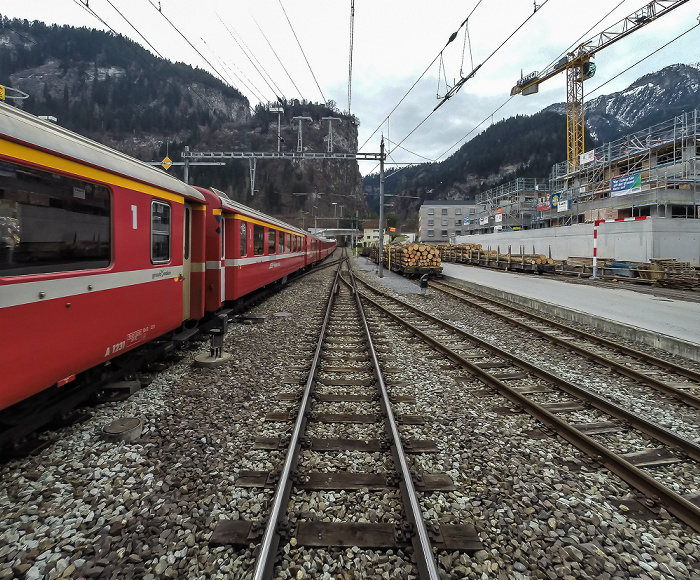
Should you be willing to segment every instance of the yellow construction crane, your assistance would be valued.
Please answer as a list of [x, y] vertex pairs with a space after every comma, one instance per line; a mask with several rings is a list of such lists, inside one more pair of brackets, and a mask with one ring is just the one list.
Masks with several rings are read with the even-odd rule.
[[521, 78], [511, 90], [511, 95], [521, 94], [526, 95], [537, 93], [541, 83], [561, 72], [566, 71], [567, 91], [567, 172], [572, 173], [579, 164], [579, 157], [584, 151], [584, 117], [583, 82], [595, 74], [596, 66], [591, 60], [596, 53], [689, 1], [690, 0], [654, 0], [614, 25], [578, 46], [557, 62], [541, 72], [535, 71]]

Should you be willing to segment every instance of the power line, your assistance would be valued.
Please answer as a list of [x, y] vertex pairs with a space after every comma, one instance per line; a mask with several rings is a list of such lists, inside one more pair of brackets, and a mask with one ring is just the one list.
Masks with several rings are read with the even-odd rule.
[[[531, 15], [527, 18], [494, 50], [487, 56], [485, 60], [474, 68], [472, 70], [466, 77], [462, 77], [446, 94], [440, 103], [433, 109], [436, 110], [440, 107], [459, 91], [464, 84], [471, 78], [473, 78], [478, 70], [487, 62], [510, 40], [519, 32], [522, 27], [526, 25], [529, 21], [540, 9], [546, 5], [549, 0], [544, 0], [544, 2], [535, 9]], [[453, 40], [457, 33], [454, 33], [450, 40]], [[469, 20], [467, 19], [463, 24], [464, 24]]]
[[[259, 69], [263, 66], [261, 64], [259, 68], [248, 53], [249, 49], [242, 40], [240, 42], [233, 33], [236, 32], [236, 35], [240, 36], [234, 28], [232, 33], [231, 28], [224, 22], [217, 13], [217, 17], [222, 24], [224, 26], [231, 37], [246, 57], [258, 74], [266, 84], [276, 98], [272, 100], [277, 100], [277, 95], [281, 92], [270, 76], [270, 80], [276, 85], [274, 89]], [[262, 70], [267, 74], [263, 67]], [[254, 59], [256, 57], [252, 55]]]
[[[109, 29], [117, 38], [121, 39], [130, 50], [147, 66], [157, 73], [156, 68], [149, 62], [145, 59], [141, 53], [137, 51], [127, 39], [116, 31], [87, 4], [89, 0], [85, 0], [84, 4], [82, 0], [72, 0], [78, 5]], [[203, 103], [214, 116], [216, 112], [208, 101], [194, 89], [188, 86], [188, 90], [192, 91]], [[178, 78], [185, 83], [184, 79], [167, 59], [163, 59], [170, 67]], [[117, 11], [142, 38], [146, 41], [149, 46], [153, 47], [127, 19], [117, 9]], [[172, 87], [176, 86], [166, 77], [165, 82]], [[163, 57], [156, 51], [159, 56]]]
[[663, 45], [646, 56], [640, 59], [616, 75], [612, 77], [606, 81], [589, 92], [588, 95], [592, 94], [607, 84], [644, 61], [682, 37], [700, 26], [700, 22], [687, 30]]
[[270, 48], [289, 79], [296, 90], [299, 97], [303, 99], [302, 93], [295, 83], [288, 71], [274, 49], [264, 32], [255, 19], [254, 17], [253, 20]]
[[436, 56], [430, 63], [423, 72], [403, 96], [396, 105], [366, 140], [359, 149], [363, 149], [376, 133], [396, 110], [435, 63], [441, 56], [444, 49], [446, 47], [455, 39], [460, 29], [467, 21], [482, 2], [484, 0], [480, 0], [471, 11], [467, 17], [456, 31], [451, 35], [441, 51]]
[[122, 18], [144, 41], [161, 59], [166, 60], [160, 53], [148, 40], [124, 15], [110, 0], [106, 0], [107, 2]]
[[221, 81], [227, 84], [222, 74], [210, 62], [189, 40], [162, 11], [160, 5], [156, 6], [153, 2], [153, 0], [148, 0], [149, 3], [170, 25], [190, 46], [209, 66], [219, 77]]
[[314, 73], [308, 60], [304, 52], [300, 42], [289, 18], [285, 10], [281, 0], [278, 0], [284, 14], [300, 49], [315, 82], [322, 96], [324, 103], [328, 102], [327, 101], [322, 91]]

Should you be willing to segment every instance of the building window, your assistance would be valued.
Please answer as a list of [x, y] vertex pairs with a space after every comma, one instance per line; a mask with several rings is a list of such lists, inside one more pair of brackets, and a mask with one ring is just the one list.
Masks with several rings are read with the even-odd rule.
[[428, 231], [428, 237], [433, 237], [434, 235], [434, 230], [430, 229]]
[[441, 237], [447, 237], [448, 235], [448, 231], [446, 230], [441, 230]]
[[153, 264], [166, 263], [170, 261], [170, 237], [171, 209], [170, 205], [164, 202], [153, 200], [151, 206], [151, 260]]
[[444, 215], [448, 215], [448, 210], [447, 208], [443, 208], [441, 211], [441, 214]]
[[[110, 192], [106, 187], [39, 170], [0, 161], [0, 276], [12, 276], [103, 268], [109, 267], [111, 259], [111, 205]], [[130, 227], [137, 228], [137, 206], [133, 205]]]
[[462, 213], [462, 212], [461, 208], [456, 208], [455, 211], [455, 215], [461, 215]]
[[442, 221], [442, 225], [445, 226], [449, 225], [448, 224], [448, 220], [447, 219], [443, 219]]
[[455, 225], [457, 226], [461, 226], [462, 224], [462, 220], [460, 219], [456, 219], [455, 221]]
[[456, 230], [455, 233], [456, 236], [462, 235], [462, 231], [460, 230]]
[[432, 226], [434, 225], [434, 221], [433, 219], [429, 219], [428, 222], [428, 226]]
[[470, 208], [469, 212], [471, 216], [475, 214], [475, 208]]
[[434, 210], [433, 208], [429, 208], [427, 213], [429, 214], [427, 215], [434, 215]]

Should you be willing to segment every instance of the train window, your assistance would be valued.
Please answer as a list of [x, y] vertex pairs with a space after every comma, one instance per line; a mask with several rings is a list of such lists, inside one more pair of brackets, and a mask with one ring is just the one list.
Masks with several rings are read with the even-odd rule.
[[240, 257], [245, 257], [247, 254], [247, 223], [241, 220], [240, 225]]
[[153, 200], [151, 204], [151, 262], [155, 264], [170, 262], [170, 242], [171, 232], [170, 228], [171, 218], [171, 208], [169, 204], [161, 201]]
[[109, 267], [111, 260], [111, 192], [107, 187], [40, 170], [0, 161], [0, 276], [12, 276], [103, 268]]
[[255, 224], [254, 227], [254, 255], [260, 255], [264, 254], [264, 226]]
[[268, 229], [268, 254], [274, 254], [276, 253], [275, 249], [276, 239], [276, 231], [272, 229]]
[[287, 233], [286, 236], [286, 250], [287, 252], [291, 252], [292, 250], [292, 235], [289, 233]]

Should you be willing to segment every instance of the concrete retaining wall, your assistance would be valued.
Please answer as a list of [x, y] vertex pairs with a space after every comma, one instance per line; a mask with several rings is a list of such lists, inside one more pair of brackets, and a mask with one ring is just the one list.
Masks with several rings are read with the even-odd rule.
[[[648, 218], [640, 221], [603, 223], [598, 226], [598, 257], [625, 261], [648, 262], [653, 258], [670, 258], [700, 266], [700, 219]], [[501, 253], [506, 253], [510, 244], [512, 253], [519, 253], [520, 246], [524, 245], [526, 253], [536, 253], [549, 255], [551, 248], [551, 257], [558, 260], [564, 260], [570, 257], [593, 257], [593, 223], [531, 230], [501, 232], [457, 237], [457, 243], [479, 243], [486, 249], [500, 248]]]

